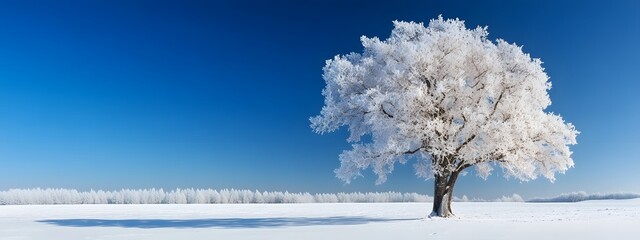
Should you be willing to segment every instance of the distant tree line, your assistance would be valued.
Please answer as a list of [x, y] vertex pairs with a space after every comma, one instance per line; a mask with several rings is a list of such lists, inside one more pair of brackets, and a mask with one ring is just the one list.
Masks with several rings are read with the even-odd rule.
[[[209, 189], [176, 189], [168, 191], [161, 189], [125, 189], [114, 191], [93, 190], [87, 191], [80, 191], [73, 189], [34, 188], [32, 189], [12, 189], [5, 191], [0, 191], [0, 205], [39, 205], [62, 204], [214, 204], [255, 203], [372, 203], [395, 202], [429, 202], [433, 200], [432, 196], [415, 193], [385, 192], [369, 192], [363, 193], [359, 192], [345, 193], [294, 193], [274, 191], [259, 191], [228, 189], [217, 190]], [[640, 193], [596, 193], [590, 194], [583, 192], [571, 192], [548, 198], [532, 198], [525, 202], [576, 202], [588, 200], [625, 199], [640, 198]], [[452, 201], [459, 202], [523, 202], [525, 201], [518, 193], [491, 200], [479, 198], [469, 198], [465, 195], [461, 197], [454, 197]]]
[[427, 202], [432, 200], [431, 196], [414, 193], [385, 192], [323, 193], [312, 194], [308, 193], [294, 193], [274, 191], [259, 191], [228, 189], [217, 190], [209, 189], [178, 189], [167, 191], [160, 189], [124, 189], [116, 191], [105, 191], [101, 190], [79, 191], [71, 189], [34, 188], [36, 189], [11, 189], [7, 191], [0, 191], [0, 205], [36, 205], [59, 204], [216, 204], [239, 203], [335, 203], [358, 202]]
[[564, 193], [558, 196], [549, 198], [534, 198], [527, 201], [530, 202], [576, 202], [592, 200], [620, 200], [629, 199], [640, 198], [640, 194], [636, 193], [623, 193], [625, 192], [617, 193], [597, 193], [589, 194], [583, 191], [578, 192]]

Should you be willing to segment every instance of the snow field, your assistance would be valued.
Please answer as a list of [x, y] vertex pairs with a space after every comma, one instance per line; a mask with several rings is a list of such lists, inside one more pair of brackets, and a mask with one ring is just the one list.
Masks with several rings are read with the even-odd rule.
[[640, 199], [588, 201], [577, 203], [541, 203], [457, 202], [452, 205], [457, 217], [453, 219], [424, 219], [431, 207], [431, 203], [328, 203], [306, 204], [185, 204], [141, 205], [34, 205], [0, 206], [0, 239], [201, 239], [391, 239], [395, 238], [412, 239], [600, 239], [615, 237], [619, 239], [637, 239], [640, 233]]

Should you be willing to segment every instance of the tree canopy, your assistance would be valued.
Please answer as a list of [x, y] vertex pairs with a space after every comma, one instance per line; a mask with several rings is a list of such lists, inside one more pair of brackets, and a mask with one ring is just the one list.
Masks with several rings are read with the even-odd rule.
[[354, 145], [339, 156], [341, 164], [335, 172], [338, 177], [347, 182], [360, 175], [363, 169], [372, 168], [378, 177], [377, 184], [385, 182], [397, 162], [405, 163], [413, 158], [417, 176], [428, 179], [437, 176], [446, 176], [474, 165], [478, 176], [486, 178], [498, 164], [506, 175], [527, 181], [541, 175], [553, 181], [555, 172], [564, 172], [574, 165], [569, 146], [575, 144], [578, 132], [571, 123], [566, 123], [561, 116], [544, 110], [552, 103], [547, 92], [552, 86], [540, 60], [522, 51], [522, 47], [500, 39], [493, 41], [489, 40], [486, 26], [467, 30], [463, 21], [456, 19], [445, 20], [441, 16], [425, 26], [421, 23], [395, 21], [391, 36], [385, 40], [361, 36], [363, 52], [337, 56], [326, 61], [323, 75], [326, 85], [322, 93], [325, 98], [325, 104], [319, 115], [311, 118], [311, 127], [318, 133], [332, 132], [345, 125], [350, 133], [348, 140]]

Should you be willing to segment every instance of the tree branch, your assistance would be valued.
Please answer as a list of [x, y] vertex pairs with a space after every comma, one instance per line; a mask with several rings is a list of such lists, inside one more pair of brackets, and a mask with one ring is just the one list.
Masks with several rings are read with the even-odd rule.
[[456, 153], [460, 150], [470, 142], [474, 139], [475, 139], [476, 135], [477, 134], [474, 134], [472, 135], [467, 139], [458, 147], [457, 147], [455, 151]]
[[418, 148], [414, 150], [407, 151], [403, 154], [413, 154], [417, 152], [423, 148], [421, 147], [419, 148]]
[[490, 117], [493, 116], [493, 115], [495, 112], [499, 103], [503, 97], [504, 95], [505, 90], [503, 90], [500, 94], [498, 98], [493, 107], [493, 109], [490, 115]]
[[380, 107], [381, 111], [386, 115], [391, 118], [393, 118], [395, 117], [387, 112], [386, 111], [384, 108], [383, 104], [381, 104]]

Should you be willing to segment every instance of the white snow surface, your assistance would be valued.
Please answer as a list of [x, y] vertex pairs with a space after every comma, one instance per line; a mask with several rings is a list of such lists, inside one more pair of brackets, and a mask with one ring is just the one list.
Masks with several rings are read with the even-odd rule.
[[431, 203], [337, 203], [295, 204], [192, 204], [136, 205], [12, 205], [0, 206], [0, 239], [145, 239], [372, 239], [582, 239], [637, 239], [640, 234], [640, 199], [625, 200], [608, 200], [565, 203], [456, 202], [452, 206], [457, 218], [448, 219], [436, 218], [425, 218], [431, 207]]

